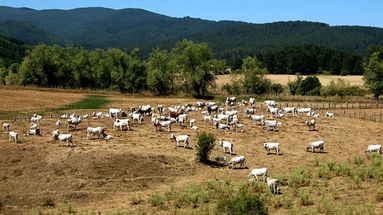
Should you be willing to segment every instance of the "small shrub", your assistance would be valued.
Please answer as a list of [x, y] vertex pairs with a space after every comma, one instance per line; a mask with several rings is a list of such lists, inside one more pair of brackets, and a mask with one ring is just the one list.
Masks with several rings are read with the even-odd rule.
[[195, 184], [191, 184], [187, 186], [186, 186], [185, 190], [181, 193], [179, 197], [180, 197], [179, 202], [182, 205], [188, 205], [194, 208], [198, 206], [197, 205], [208, 202], [208, 196], [207, 192], [203, 191], [199, 185]]
[[306, 189], [301, 189], [299, 193], [299, 197], [301, 204], [302, 205], [304, 206], [313, 205], [313, 201], [311, 200], [311, 196], [310, 191]]
[[353, 159], [355, 165], [360, 165], [364, 164], [364, 159], [362, 157], [358, 156], [354, 156]]
[[235, 196], [227, 199], [223, 199], [218, 202], [217, 209], [217, 213], [219, 214], [242, 215], [267, 215], [268, 213], [267, 207], [265, 205], [261, 200], [259, 196], [253, 195], [247, 192], [240, 192]]
[[331, 179], [331, 174], [330, 169], [326, 166], [323, 165], [317, 170], [317, 174], [318, 178]]
[[250, 191], [252, 193], [264, 193], [266, 192], [266, 188], [265, 183], [261, 181], [247, 180], [242, 182], [241, 183], [239, 186], [239, 191]]
[[354, 183], [355, 181], [356, 188], [361, 188], [362, 180], [359, 176], [354, 176], [353, 179]]
[[199, 162], [206, 163], [208, 160], [209, 156], [214, 148], [214, 144], [215, 138], [212, 134], [208, 134], [204, 132], [198, 135], [198, 142], [196, 146], [196, 153], [197, 159]]
[[43, 206], [48, 207], [53, 207], [55, 206], [54, 199], [50, 197], [47, 197], [43, 199]]
[[323, 213], [330, 214], [334, 214], [334, 205], [332, 205], [328, 199], [323, 198], [319, 200], [318, 199], [317, 206], [318, 211]]
[[293, 202], [291, 196], [289, 195], [285, 195], [284, 197], [283, 195], [282, 202], [282, 207], [285, 209], [289, 209], [293, 206]]
[[163, 207], [165, 204], [165, 197], [164, 197], [159, 194], [155, 192], [155, 193], [150, 194], [149, 199], [150, 202], [152, 206], [157, 207]]
[[141, 196], [137, 194], [135, 194], [131, 196], [130, 199], [130, 204], [133, 205], [137, 205], [141, 203], [142, 201]]
[[288, 184], [291, 186], [296, 188], [309, 185], [312, 177], [312, 173], [310, 169], [306, 167], [299, 167], [295, 169], [294, 169], [288, 181]]

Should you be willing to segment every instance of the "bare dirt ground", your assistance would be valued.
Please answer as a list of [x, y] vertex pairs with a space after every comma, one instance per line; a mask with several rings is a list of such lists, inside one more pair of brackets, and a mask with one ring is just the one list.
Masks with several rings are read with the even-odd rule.
[[[59, 143], [52, 140], [51, 132], [56, 129], [54, 123], [58, 118], [44, 118], [40, 124], [42, 137], [26, 136], [25, 133], [29, 125], [29, 121], [10, 121], [11, 129], [21, 134], [21, 142], [17, 144], [8, 142], [7, 132], [0, 131], [0, 200], [3, 206], [0, 214], [27, 214], [31, 209], [42, 205], [45, 198], [50, 197], [58, 204], [70, 201], [76, 208], [102, 212], [122, 210], [134, 210], [140, 207], [149, 208], [148, 195], [155, 191], [161, 192], [169, 190], [171, 186], [181, 187], [192, 182], [201, 182], [207, 179], [220, 179], [228, 177], [235, 181], [245, 180], [252, 168], [268, 167], [271, 176], [299, 166], [311, 167], [316, 159], [342, 161], [349, 159], [356, 155], [363, 155], [368, 144], [381, 144], [382, 137], [381, 124], [362, 120], [341, 117], [329, 118], [320, 118], [317, 123], [317, 131], [310, 131], [303, 123], [308, 117], [304, 116], [288, 117], [280, 120], [283, 124], [277, 132], [267, 131], [259, 125], [254, 125], [240, 113], [240, 120], [245, 126], [245, 133], [217, 130], [210, 124], [202, 122], [202, 115], [198, 112], [190, 112], [190, 119], [195, 118], [200, 129], [198, 132], [174, 124], [173, 132], [177, 134], [187, 134], [191, 136], [191, 149], [177, 148], [170, 138], [171, 131], [156, 132], [148, 116], [142, 125], [135, 124], [132, 131], [114, 131], [112, 127], [114, 119], [88, 119], [77, 127], [77, 131], [69, 131], [74, 137], [75, 148], [59, 147]], [[203, 165], [195, 161], [195, 146], [198, 133], [204, 131], [214, 134], [218, 140], [224, 139], [234, 141], [234, 154], [246, 156], [248, 169], [231, 170], [226, 167]], [[113, 102], [107, 106], [125, 108], [146, 104], [181, 105], [196, 101], [192, 99], [168, 98], [133, 98], [118, 96], [108, 97]], [[375, 204], [378, 211], [383, 211], [383, 204], [375, 201], [373, 197], [365, 194], [373, 191], [374, 187], [366, 186], [364, 190], [356, 190], [352, 195], [341, 195], [337, 202], [344, 205], [371, 202]], [[95, 139], [87, 140], [85, 129], [88, 127], [105, 126], [115, 138], [108, 141]], [[305, 146], [313, 140], [326, 140], [326, 153], [306, 153]], [[283, 155], [267, 155], [262, 146], [262, 142], [280, 142]], [[140, 195], [144, 202], [138, 206], [129, 204], [133, 195]], [[217, 146], [210, 158], [222, 155], [232, 158]], [[281, 209], [277, 210], [271, 209], [271, 213], [288, 213], [288, 210]], [[61, 133], [67, 133], [65, 128], [60, 128]], [[69, 113], [85, 112], [73, 110]], [[260, 108], [257, 112], [266, 113]], [[107, 108], [100, 110], [105, 112]]]
[[86, 95], [79, 93], [70, 93], [63, 91], [64, 92], [41, 91], [32, 89], [22, 88], [17, 89], [0, 89], [0, 100], [1, 98], [0, 107], [0, 111], [9, 111], [30, 110], [34, 110], [59, 107], [65, 105], [81, 100]]
[[[318, 77], [322, 85], [328, 85], [331, 81], [335, 81], [339, 78], [348, 81], [352, 85], [357, 85], [361, 86], [364, 84], [363, 77], [364, 76], [345, 76], [325, 75], [320, 75], [316, 76]], [[270, 79], [273, 83], [279, 83], [285, 85], [290, 81], [294, 81], [297, 77], [294, 75], [281, 75], [274, 74], [270, 75], [266, 75], [266, 77]], [[225, 84], [230, 82], [232, 77], [230, 76], [232, 75], [218, 75], [217, 78], [216, 83], [218, 87], [222, 86]]]

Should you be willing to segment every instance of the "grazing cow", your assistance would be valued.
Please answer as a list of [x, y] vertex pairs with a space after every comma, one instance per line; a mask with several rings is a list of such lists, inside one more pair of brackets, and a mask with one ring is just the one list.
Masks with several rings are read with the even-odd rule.
[[325, 117], [334, 117], [334, 113], [328, 112], [326, 112]]
[[209, 106], [208, 105], [207, 110], [209, 114], [210, 116], [212, 112], [213, 112], [217, 113], [219, 108], [218, 105], [212, 105], [214, 106]]
[[316, 121], [314, 118], [313, 120], [309, 120], [305, 122], [305, 125], [309, 127], [310, 130], [314, 131], [315, 129]]
[[73, 143], [72, 138], [72, 134], [60, 134], [59, 130], [56, 130], [52, 132], [53, 138], [54, 140], [58, 140], [60, 143], [59, 147], [60, 145], [61, 147], [63, 142], [67, 142], [67, 145], [65, 146], [70, 146], [68, 147], [74, 146]]
[[229, 163], [229, 168], [232, 169], [236, 168], [236, 165], [239, 164], [240, 164], [240, 167], [238, 168], [244, 168], [244, 166], [246, 162], [245, 156], [239, 156], [232, 158], [230, 162]]
[[29, 135], [38, 136], [42, 135], [40, 133], [40, 128], [38, 127], [34, 128], [36, 129], [28, 130], [26, 134]]
[[270, 128], [274, 131], [276, 131], [276, 127], [280, 125], [282, 125], [282, 123], [278, 122], [275, 120], [262, 120], [262, 125], [265, 126], [265, 127], [269, 132]]
[[138, 113], [130, 113], [129, 116], [130, 117], [132, 118], [132, 122], [133, 124], [136, 120], [138, 122], [136, 123], [142, 124], [143, 120], [144, 120], [142, 114]]
[[212, 117], [210, 116], [203, 116], [203, 118], [204, 122], [209, 123], [212, 121]]
[[60, 127], [62, 124], [60, 120], [57, 120], [55, 124], [57, 127]]
[[266, 149], [267, 153], [267, 156], [270, 152], [270, 150], [275, 150], [278, 156], [279, 154], [280, 156], [280, 144], [278, 143], [274, 143], [276, 142], [272, 143], [271, 142], [269, 143], [263, 143], [263, 147]]
[[15, 131], [10, 131], [9, 134], [9, 141], [13, 141], [12, 140], [16, 143], [18, 142], [18, 137], [19, 137], [18, 133], [14, 132]]
[[107, 129], [103, 127], [88, 127], [87, 130], [87, 139], [90, 140], [93, 135], [97, 135], [97, 136], [99, 140], [102, 134], [102, 138], [105, 138], [107, 136], [105, 132], [106, 132]]
[[217, 129], [226, 129], [230, 130], [230, 126], [226, 124], [219, 123], [215, 123], [216, 130]]
[[115, 123], [114, 121], [113, 129], [115, 130], [116, 126], [120, 131], [123, 131], [123, 128], [126, 127], [129, 132], [131, 126], [130, 124], [130, 120], [128, 119], [116, 119]]
[[220, 142], [219, 140], [219, 145], [223, 148], [224, 152], [225, 153], [226, 153], [226, 149], [228, 149], [230, 154], [231, 155], [233, 151], [233, 143], [228, 141], [222, 140]]
[[369, 145], [367, 148], [367, 150], [365, 150], [365, 153], [378, 152], [381, 154], [382, 154], [382, 145], [378, 144], [374, 145]]
[[287, 117], [287, 113], [292, 113], [293, 116], [295, 116], [295, 111], [296, 113], [295, 107], [285, 107], [281, 109], [285, 112], [285, 113]]
[[154, 125], [156, 129], [156, 133], [159, 127], [161, 131], [162, 129], [162, 127], [168, 127], [168, 131], [171, 132], [171, 126], [173, 122], [174, 124], [175, 120], [163, 121], [156, 120], [153, 125]]
[[173, 140], [177, 143], [177, 147], [179, 147], [179, 142], [183, 142], [184, 144], [184, 148], [188, 148], [189, 146], [189, 135], [175, 135], [173, 132], [170, 137]]
[[198, 109], [199, 110], [205, 107], [205, 103], [203, 102], [198, 101], [197, 100], [196, 105]]
[[252, 107], [254, 107], [256, 104], [255, 98], [249, 98], [249, 105]]
[[319, 148], [322, 153], [324, 150], [325, 142], [322, 140], [319, 141], [315, 141], [310, 143], [309, 144], [306, 148], [306, 152], [307, 151], [311, 150], [312, 153], [314, 153], [314, 149]]
[[5, 123], [5, 121], [2, 125], [3, 129], [3, 131], [7, 131], [5, 130], [9, 131], [10, 127], [10, 123]]
[[304, 113], [308, 113], [311, 112], [312, 109], [310, 108], [297, 108], [296, 111], [298, 114]]
[[244, 111], [244, 115], [246, 116], [251, 114], [255, 114], [256, 110], [257, 109], [251, 108], [246, 108]]
[[277, 106], [277, 102], [273, 100], [268, 100], [264, 101], [264, 104], [268, 107], [276, 107]]
[[279, 183], [278, 179], [273, 179], [269, 177], [266, 178], [267, 184], [270, 188], [271, 188], [273, 193], [275, 194], [279, 194], [279, 189], [280, 181]]
[[33, 114], [33, 116], [31, 118], [31, 122], [39, 122], [42, 118], [42, 116], [41, 115]]
[[68, 122], [67, 127], [67, 131], [71, 130], [70, 129], [70, 128], [74, 128], [75, 131], [77, 126], [77, 125], [81, 123], [82, 123], [82, 119], [80, 118], [75, 117], [73, 118], [68, 119], [67, 124]]
[[38, 125], [36, 123], [32, 122], [30, 126], [31, 129], [34, 129], [38, 127]]
[[92, 115], [94, 119], [99, 119], [104, 117], [104, 114], [101, 112], [93, 112]]
[[110, 108], [108, 114], [109, 112], [110, 117], [115, 117], [113, 116], [117, 117], [120, 116], [120, 115], [122, 111], [122, 109], [120, 108]]
[[221, 163], [225, 165], [227, 161], [227, 157], [225, 156], [219, 156], [215, 158], [215, 160], [217, 163]]
[[170, 112], [169, 116], [170, 114], [170, 117], [175, 118], [179, 117], [180, 115], [184, 113], [184, 111], [182, 110], [175, 112]]
[[249, 175], [248, 176], [248, 177], [252, 177], [256, 179], [258, 182], [258, 177], [262, 176], [263, 178], [263, 180], [264, 182], [267, 176], [268, 169], [266, 168], [259, 168], [257, 169], [253, 169]]
[[231, 106], [235, 106], [236, 104], [236, 97], [227, 97], [225, 103], [226, 105]]
[[249, 116], [253, 122], [254, 121], [255, 121], [254, 124], [256, 124], [256, 120], [257, 121], [261, 121], [261, 123], [262, 125], [262, 122], [265, 118], [265, 115], [249, 115]]
[[145, 105], [143, 106], [138, 106], [138, 110], [137, 112], [143, 115], [151, 115], [152, 111], [152, 109], [150, 105]]

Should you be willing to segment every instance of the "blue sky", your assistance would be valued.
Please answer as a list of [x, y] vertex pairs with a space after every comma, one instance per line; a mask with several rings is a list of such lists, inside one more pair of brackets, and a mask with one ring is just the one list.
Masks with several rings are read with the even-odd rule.
[[256, 23], [262, 23], [278, 21], [303, 20], [323, 22], [332, 25], [357, 25], [383, 27], [383, 0], [187, 0], [88, 0], [0, 0], [0, 6], [23, 7], [27, 7], [37, 9], [71, 9], [81, 7], [104, 7], [117, 9], [126, 8], [140, 8], [154, 12], [170, 16], [177, 17], [191, 16], [192, 17], [213, 20], [235, 20]]

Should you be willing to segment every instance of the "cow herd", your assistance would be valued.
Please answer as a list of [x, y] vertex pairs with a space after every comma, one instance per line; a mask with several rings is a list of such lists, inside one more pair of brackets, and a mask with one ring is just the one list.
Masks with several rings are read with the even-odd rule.
[[[278, 127], [285, 125], [277, 120], [285, 117], [288, 124], [287, 117], [307, 116], [312, 118], [303, 123], [313, 132], [316, 128], [316, 123], [321, 114], [313, 112], [312, 108], [301, 108], [289, 107], [277, 108], [277, 102], [270, 100], [264, 101], [265, 107], [265, 112], [256, 107], [256, 103], [254, 98], [237, 102], [236, 97], [227, 97], [225, 101], [222, 105], [216, 102], [203, 102], [199, 101], [194, 104], [188, 104], [177, 106], [166, 107], [158, 104], [155, 108], [150, 105], [141, 105], [137, 107], [130, 107], [126, 113], [122, 108], [110, 108], [106, 113], [100, 112], [96, 112], [79, 116], [75, 114], [62, 114], [52, 127], [56, 128], [51, 132], [53, 140], [58, 141], [60, 146], [66, 146], [70, 147], [75, 146], [73, 139], [75, 139], [71, 133], [63, 134], [58, 130], [63, 124], [60, 120], [66, 120], [66, 128], [67, 132], [77, 130], [77, 126], [85, 120], [96, 120], [104, 118], [110, 118], [114, 119], [113, 126], [113, 130], [117, 130], [117, 132], [132, 131], [132, 127], [135, 123], [139, 125], [145, 124], [146, 121], [152, 125], [155, 132], [164, 132], [164, 128], [167, 132], [172, 132], [172, 126], [177, 125], [182, 128], [188, 127], [192, 130], [199, 131], [198, 123], [204, 123], [218, 130], [233, 130], [236, 132], [252, 132], [242, 122], [246, 117], [254, 126], [261, 126], [267, 131], [279, 131]], [[268, 168], [263, 167], [262, 168], [252, 169], [249, 175], [257, 180], [260, 176], [271, 187], [274, 193], [279, 193], [279, 183], [277, 179], [267, 177]], [[86, 136], [89, 141], [94, 138], [108, 140], [114, 137], [106, 132], [108, 132], [107, 128], [100, 126], [86, 128]], [[218, 162], [221, 162], [231, 168], [241, 168], [245, 167], [246, 161], [246, 157], [242, 155], [231, 158], [229, 163], [226, 156], [219, 156], [214, 159]], [[171, 133], [169, 138], [176, 143], [176, 147], [190, 148], [190, 135]], [[30, 135], [39, 136], [41, 133], [39, 124], [43, 117], [35, 113], [31, 118], [30, 130], [26, 131], [26, 135]], [[281, 148], [281, 144], [277, 142], [264, 142], [263, 147], [268, 155], [273, 152], [277, 155], [282, 155]], [[318, 150], [324, 152], [325, 144], [325, 140], [318, 140], [307, 144], [306, 151], [314, 153]], [[234, 152], [234, 143], [223, 139], [219, 139], [218, 144], [222, 149], [224, 154], [229, 153], [231, 156]], [[2, 125], [4, 131], [8, 132], [9, 140], [16, 143], [19, 141], [19, 134], [11, 130], [11, 123], [5, 121]], [[365, 153], [376, 152], [382, 153], [382, 145], [369, 145]], [[201, 122], [195, 118], [190, 118], [190, 112], [193, 111], [201, 114]], [[323, 115], [330, 118], [335, 117], [333, 113], [327, 112]], [[240, 113], [240, 106], [243, 112], [243, 117]], [[256, 114], [259, 112], [264, 112], [267, 114]]]

